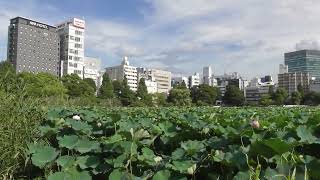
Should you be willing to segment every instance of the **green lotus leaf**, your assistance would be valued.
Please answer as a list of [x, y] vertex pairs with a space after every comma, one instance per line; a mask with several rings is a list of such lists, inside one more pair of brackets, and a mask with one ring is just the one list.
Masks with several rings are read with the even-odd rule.
[[66, 155], [64, 156], [59, 157], [56, 161], [56, 163], [64, 169], [70, 167], [74, 164], [75, 160], [75, 158], [71, 156]]
[[152, 179], [155, 180], [169, 180], [170, 178], [171, 173], [170, 172], [169, 170], [163, 170], [159, 171], [154, 175]]
[[81, 153], [85, 153], [90, 152], [90, 151], [99, 149], [100, 144], [98, 142], [89, 140], [90, 139], [85, 138], [84, 139], [80, 139], [75, 146], [75, 148], [74, 149]]
[[64, 147], [69, 149], [73, 149], [77, 144], [79, 140], [79, 137], [75, 135], [70, 135], [72, 136], [67, 136], [59, 137], [57, 138], [59, 143], [60, 148], [61, 147]]
[[35, 151], [31, 158], [33, 164], [36, 166], [40, 168], [42, 168], [46, 165], [54, 160], [58, 156], [59, 152], [55, 150], [55, 148], [47, 146], [42, 146], [44, 147], [40, 147], [37, 149]]

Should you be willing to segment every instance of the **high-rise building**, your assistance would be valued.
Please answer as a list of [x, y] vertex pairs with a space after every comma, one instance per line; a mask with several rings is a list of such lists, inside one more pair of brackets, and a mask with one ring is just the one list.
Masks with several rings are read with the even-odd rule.
[[90, 57], [86, 57], [85, 56], [84, 61], [83, 78], [90, 78], [94, 80], [96, 84], [97, 88], [98, 89], [101, 85], [102, 82], [100, 81], [102, 80], [101, 75], [101, 60], [97, 58]]
[[72, 73], [79, 75], [79, 77], [83, 78], [84, 56], [84, 48], [85, 26], [85, 21], [80, 19], [74, 18], [58, 25], [57, 27], [57, 31], [60, 37], [60, 51], [61, 67], [62, 65], [61, 72], [61, 76], [65, 75], [66, 74], [74, 74]]
[[299, 51], [285, 53], [285, 63], [288, 67], [288, 72], [290, 73], [301, 72], [305, 73], [309, 73], [311, 77], [315, 77], [316, 79], [320, 79], [320, 51], [318, 50], [301, 50]]
[[211, 86], [212, 84], [212, 71], [211, 66], [205, 66], [207, 67], [203, 67], [203, 84], [206, 84]]
[[189, 78], [184, 76], [180, 76], [176, 77], [173, 77], [172, 80], [172, 84], [171, 82], [172, 86], [174, 85], [183, 84], [184, 83], [187, 89], [188, 87], [189, 89]]
[[280, 64], [279, 67], [279, 74], [289, 73], [288, 72], [288, 65]]
[[121, 65], [112, 67], [108, 67], [106, 68], [106, 72], [111, 80], [117, 80], [122, 81], [125, 77], [127, 80], [128, 86], [129, 86], [131, 90], [136, 91], [137, 89], [138, 81], [138, 77], [137, 68], [133, 66], [130, 66], [128, 59], [128, 57], [124, 57], [122, 62]]
[[311, 83], [311, 77], [309, 73], [301, 72], [293, 72], [295, 73], [290, 73], [278, 74], [278, 86], [279, 88], [283, 88], [287, 90], [289, 95], [291, 95], [292, 92], [294, 92], [298, 91], [298, 85], [301, 85], [303, 88], [305, 92], [309, 91], [310, 81]]
[[7, 57], [8, 61], [12, 63], [17, 73], [25, 71], [26, 72], [34, 72], [32, 73], [46, 72], [55, 75], [59, 75], [60, 63], [59, 37], [56, 31], [56, 27], [48, 25], [43, 23], [20, 17], [17, 17], [10, 20], [10, 24], [8, 28], [8, 40]]
[[189, 88], [191, 88], [195, 86], [199, 86], [200, 84], [200, 77], [199, 73], [195, 73], [194, 75], [189, 76], [189, 85], [188, 83]]

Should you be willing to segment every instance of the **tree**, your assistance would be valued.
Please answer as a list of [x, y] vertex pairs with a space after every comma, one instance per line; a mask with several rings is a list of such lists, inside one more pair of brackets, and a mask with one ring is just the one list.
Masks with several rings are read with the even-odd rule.
[[137, 92], [137, 97], [142, 98], [140, 99], [145, 99], [145, 98], [148, 94], [147, 87], [145, 83], [145, 79], [143, 78], [141, 78], [138, 85]]
[[206, 84], [200, 84], [202, 85], [192, 87], [191, 90], [191, 92], [192, 102], [197, 104], [200, 105], [214, 105], [218, 97], [219, 93], [218, 91], [220, 91], [215, 87], [213, 87]]
[[96, 84], [94, 80], [90, 78], [85, 78], [84, 81], [94, 89], [94, 91], [95, 93], [97, 89]]
[[278, 88], [274, 94], [274, 101], [276, 105], [283, 105], [285, 102], [288, 96], [287, 90], [283, 88]]
[[223, 98], [224, 103], [228, 105], [237, 106], [243, 105], [244, 101], [244, 96], [243, 92], [239, 89], [239, 87], [232, 85], [227, 85], [225, 94]]
[[297, 89], [303, 99], [304, 95], [305, 97], [305, 92], [303, 86], [300, 84], [298, 84]]
[[121, 81], [116, 80], [112, 82], [114, 91], [113, 91], [115, 95], [119, 98], [120, 98], [121, 92], [123, 88], [123, 85]]
[[122, 87], [120, 91], [120, 99], [121, 103], [125, 106], [128, 106], [132, 104], [136, 101], [136, 97], [133, 91], [132, 91], [128, 85], [127, 80], [125, 77], [122, 83]]
[[291, 103], [295, 105], [299, 105], [301, 103], [302, 97], [300, 93], [301, 92], [293, 92], [291, 95]]
[[136, 94], [139, 99], [140, 102], [144, 105], [152, 106], [153, 102], [152, 104], [152, 96], [149, 94], [148, 93], [147, 87], [145, 83], [145, 79], [143, 78], [141, 78], [138, 85], [137, 92]]
[[94, 96], [95, 91], [94, 90], [88, 83], [83, 80], [76, 74], [70, 74], [72, 75], [66, 74], [68, 75], [64, 75], [61, 80], [62, 80], [64, 86], [67, 90], [67, 94], [71, 97], [87, 97]]
[[152, 95], [154, 100], [154, 105], [159, 107], [160, 106], [166, 106], [167, 104], [167, 95], [164, 93], [156, 93]]
[[47, 73], [41, 73], [35, 74], [27, 72], [24, 72], [17, 75], [20, 82], [24, 84], [26, 95], [36, 97], [62, 97], [66, 94], [67, 90], [59, 80], [57, 77], [51, 74]]
[[169, 103], [171, 103], [176, 106], [190, 106], [192, 101], [190, 95], [190, 90], [186, 88], [182, 88], [174, 87], [176, 88], [171, 89], [169, 93], [168, 99], [167, 99]]
[[320, 93], [314, 92], [309, 92], [306, 94], [305, 95], [303, 99], [303, 104], [308, 105], [316, 105], [320, 104]]
[[267, 106], [271, 105], [273, 101], [272, 102], [272, 98], [269, 94], [265, 94], [261, 96], [260, 101], [259, 100], [260, 105]]
[[102, 84], [99, 90], [98, 98], [99, 97], [103, 99], [109, 99], [114, 97], [114, 87], [112, 82], [109, 77], [107, 73], [106, 72], [103, 76]]

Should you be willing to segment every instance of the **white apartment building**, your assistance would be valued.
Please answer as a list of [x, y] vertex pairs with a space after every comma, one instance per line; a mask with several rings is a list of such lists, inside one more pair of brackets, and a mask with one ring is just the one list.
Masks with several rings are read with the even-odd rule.
[[147, 88], [148, 93], [152, 94], [157, 93], [157, 82], [149, 80], [145, 80], [145, 84]]
[[83, 78], [90, 78], [94, 80], [96, 84], [97, 88], [98, 89], [101, 85], [102, 81], [101, 74], [101, 60], [97, 58], [89, 57], [84, 57], [84, 65], [83, 74]]
[[77, 74], [80, 76], [79, 77], [83, 78], [84, 56], [84, 48], [85, 26], [85, 21], [80, 19], [74, 18], [70, 20], [69, 20], [58, 25], [57, 26], [57, 33], [59, 34], [60, 38], [60, 49], [61, 69], [61, 73], [60, 75], [62, 76], [66, 74]]
[[200, 77], [199, 73], [195, 73], [194, 75], [189, 76], [189, 85], [188, 83], [189, 88], [192, 88], [194, 86], [199, 86], [200, 84]]
[[109, 76], [111, 80], [117, 80], [121, 81], [126, 77], [128, 85], [132, 91], [137, 91], [138, 81], [138, 79], [137, 68], [133, 66], [130, 66], [128, 59], [128, 57], [124, 57], [122, 62], [121, 65], [112, 67], [108, 67], [106, 68], [106, 72]]
[[148, 75], [151, 79], [153, 81], [157, 82], [157, 92], [160, 93], [169, 93], [169, 92], [171, 89], [171, 72], [157, 69], [150, 69], [148, 70], [147, 71]]

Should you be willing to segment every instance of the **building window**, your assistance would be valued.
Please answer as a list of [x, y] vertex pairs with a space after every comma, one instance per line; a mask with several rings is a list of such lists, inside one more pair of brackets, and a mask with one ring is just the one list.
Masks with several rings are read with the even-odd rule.
[[74, 70], [74, 73], [77, 74], [81, 74], [83, 72], [80, 70]]
[[78, 35], [82, 35], [82, 32], [77, 30], [75, 30], [75, 34]]
[[72, 40], [75, 40], [74, 36], [70, 36], [71, 41]]
[[82, 48], [82, 44], [75, 43], [75, 48]]
[[73, 56], [69, 56], [69, 58], [67, 59], [72, 60], [73, 58]]
[[80, 38], [79, 37], [75, 37], [75, 41], [78, 42], [80, 42]]

